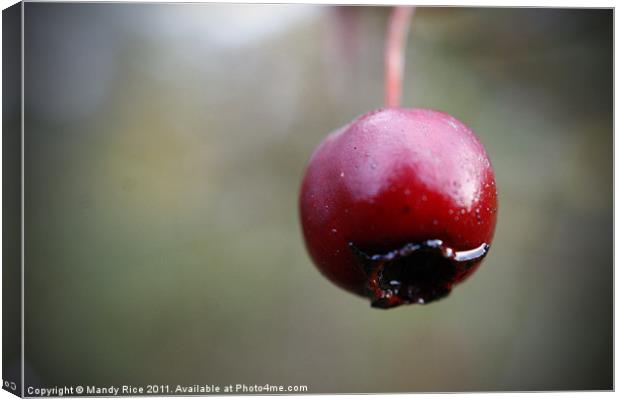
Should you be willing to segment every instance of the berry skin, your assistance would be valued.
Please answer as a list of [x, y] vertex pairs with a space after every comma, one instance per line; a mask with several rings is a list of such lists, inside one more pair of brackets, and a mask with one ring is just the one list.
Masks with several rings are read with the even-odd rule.
[[474, 272], [489, 249], [495, 228], [497, 207], [497, 195], [492, 167], [484, 148], [472, 131], [460, 121], [443, 112], [424, 109], [386, 108], [368, 113], [329, 135], [314, 152], [307, 166], [300, 193], [300, 217], [307, 249], [319, 270], [334, 283], [351, 292], [368, 297], [373, 307], [388, 308], [409, 303], [427, 303], [448, 295], [453, 287]]

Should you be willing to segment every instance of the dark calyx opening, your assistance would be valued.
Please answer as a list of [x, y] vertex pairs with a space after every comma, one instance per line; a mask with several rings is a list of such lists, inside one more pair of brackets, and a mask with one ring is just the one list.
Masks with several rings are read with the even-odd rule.
[[361, 267], [368, 279], [366, 294], [371, 300], [371, 306], [381, 308], [390, 308], [410, 303], [425, 304], [443, 298], [450, 293], [455, 277], [460, 276], [487, 254], [489, 247], [486, 243], [479, 247], [468, 251], [454, 251], [449, 247], [445, 246], [441, 240], [428, 240], [417, 244], [407, 244], [400, 249], [383, 254], [370, 255], [357, 248], [353, 243], [349, 243], [349, 247], [358, 259]]

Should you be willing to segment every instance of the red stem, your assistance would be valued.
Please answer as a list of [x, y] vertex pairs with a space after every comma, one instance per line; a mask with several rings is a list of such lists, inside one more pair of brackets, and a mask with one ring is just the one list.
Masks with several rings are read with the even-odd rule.
[[400, 103], [402, 88], [402, 79], [404, 64], [404, 59], [403, 55], [409, 28], [410, 20], [414, 11], [414, 7], [402, 6], [394, 8], [390, 16], [385, 47], [385, 107], [398, 107]]

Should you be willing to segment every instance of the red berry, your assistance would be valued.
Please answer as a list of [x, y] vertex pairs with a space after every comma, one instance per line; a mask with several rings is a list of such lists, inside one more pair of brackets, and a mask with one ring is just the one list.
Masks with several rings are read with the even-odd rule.
[[484, 148], [472, 131], [460, 121], [445, 113], [423, 109], [387, 108], [365, 114], [343, 128], [329, 135], [316, 149], [309, 162], [302, 185], [300, 199], [301, 222], [308, 251], [320, 271], [333, 282], [350, 291], [370, 298], [372, 306], [386, 308], [408, 303], [427, 303], [448, 295], [454, 284], [459, 283], [474, 272], [489, 249], [496, 223], [497, 197], [493, 170]]

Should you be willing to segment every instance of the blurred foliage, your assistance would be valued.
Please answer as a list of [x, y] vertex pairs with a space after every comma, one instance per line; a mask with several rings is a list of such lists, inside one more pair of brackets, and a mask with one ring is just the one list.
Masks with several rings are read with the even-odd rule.
[[307, 384], [311, 392], [354, 392], [612, 389], [612, 39], [612, 10], [431, 8], [417, 9], [408, 43], [403, 105], [444, 109], [476, 130], [494, 163], [500, 198], [499, 218], [493, 249], [478, 272], [441, 302], [382, 311], [328, 283], [312, 265], [304, 249], [297, 217], [297, 194], [305, 162], [323, 136], [360, 114], [382, 105], [383, 34], [389, 10], [381, 7], [202, 5], [46, 4], [26, 3], [26, 333], [27, 385], [94, 384]]

